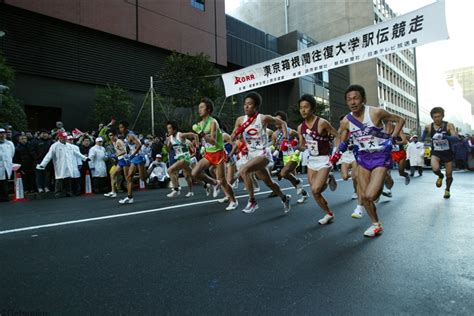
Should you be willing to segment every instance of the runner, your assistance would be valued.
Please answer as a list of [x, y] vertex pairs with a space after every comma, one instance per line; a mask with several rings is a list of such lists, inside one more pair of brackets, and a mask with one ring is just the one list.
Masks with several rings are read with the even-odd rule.
[[[343, 152], [340, 160], [341, 166], [341, 176], [344, 181], [346, 181], [350, 178], [352, 178], [354, 192], [351, 199], [357, 199], [358, 203], [356, 207], [351, 215], [352, 218], [358, 219], [362, 218], [365, 209], [362, 203], [361, 196], [357, 194], [357, 162], [355, 156], [356, 148], [353, 142], [352, 137], [349, 136], [347, 143], [347, 151]], [[340, 117], [340, 122], [344, 119], [345, 115]]]
[[[304, 203], [308, 198], [308, 194], [303, 188], [303, 181], [295, 177], [296, 168], [298, 167], [301, 161], [301, 152], [297, 149], [298, 145], [298, 132], [288, 127], [287, 128], [287, 134], [290, 141], [285, 140], [282, 128], [284, 128], [279, 124], [275, 124], [276, 130], [272, 135], [272, 143], [275, 148], [279, 148], [282, 150], [274, 152], [273, 157], [278, 157], [281, 151], [283, 162], [283, 167], [278, 174], [278, 179], [284, 178], [291, 182], [291, 183], [296, 189], [296, 193], [302, 196], [296, 202], [300, 204]], [[287, 121], [287, 114], [281, 111], [275, 112], [275, 117], [285, 122]]]
[[117, 178], [123, 171], [128, 175], [128, 169], [130, 165], [129, 157], [128, 157], [125, 144], [122, 140], [117, 137], [117, 133], [111, 129], [107, 135], [110, 141], [113, 145], [115, 152], [114, 156], [117, 160], [117, 164], [111, 168], [110, 172], [111, 188], [111, 192], [103, 194], [105, 197], [114, 198], [117, 196]]
[[457, 132], [453, 124], [445, 121], [443, 121], [444, 115], [444, 109], [441, 107], [435, 107], [429, 112], [433, 121], [431, 124], [426, 125], [422, 137], [423, 142], [429, 134], [431, 141], [431, 166], [433, 171], [438, 177], [436, 184], [436, 186], [441, 188], [444, 176], [440, 169], [441, 169], [441, 164], [444, 164], [446, 176], [446, 187], [444, 197], [446, 199], [450, 198], [450, 190], [453, 180], [453, 163], [454, 155], [451, 149], [451, 143], [457, 142], [458, 140]]
[[338, 137], [338, 131], [326, 120], [315, 115], [314, 111], [316, 107], [316, 101], [313, 95], [305, 94], [298, 100], [299, 108], [303, 121], [298, 127], [299, 141], [301, 148], [306, 147], [309, 151], [308, 166], [308, 179], [314, 198], [318, 204], [326, 214], [323, 218], [318, 221], [320, 225], [325, 225], [331, 222], [334, 218], [334, 214], [330, 209], [326, 200], [322, 194], [329, 184], [333, 192], [337, 186], [334, 176], [330, 177], [330, 172], [332, 168], [332, 161], [330, 161], [330, 136]]
[[[226, 210], [233, 210], [237, 208], [238, 202], [231, 187], [226, 180], [225, 167], [225, 160], [226, 154], [224, 148], [223, 135], [217, 122], [211, 115], [214, 108], [213, 102], [208, 98], [201, 98], [198, 109], [201, 121], [193, 126], [193, 130], [198, 134], [202, 142], [205, 151], [203, 157], [192, 170], [192, 176], [206, 183], [206, 191], [209, 193], [211, 189], [210, 183], [214, 186], [213, 196], [217, 197], [219, 190], [220, 185], [229, 198], [230, 202]], [[206, 175], [203, 171], [210, 168], [212, 165], [215, 169], [217, 180]]]
[[169, 149], [173, 148], [174, 158], [174, 163], [168, 168], [168, 172], [172, 185], [172, 191], [166, 197], [175, 197], [181, 194], [179, 187], [178, 175], [180, 170], [182, 171], [188, 186], [188, 192], [184, 197], [191, 197], [194, 195], [193, 190], [193, 185], [191, 175], [191, 167], [192, 163], [189, 145], [188, 138], [198, 138], [196, 134], [192, 133], [182, 133], [178, 132], [178, 125], [176, 121], [167, 121], [167, 127], [168, 137], [166, 143]]
[[120, 133], [125, 137], [124, 141], [128, 148], [130, 162], [130, 166], [128, 168], [128, 172], [125, 172], [127, 183], [127, 197], [119, 201], [120, 204], [131, 204], [134, 202], [133, 195], [133, 178], [138, 169], [140, 180], [145, 181], [146, 179], [146, 173], [144, 165], [145, 163], [145, 159], [141, 151], [142, 144], [136, 135], [132, 131], [128, 130], [128, 123], [124, 121], [119, 123], [119, 127]]
[[[357, 170], [358, 194], [362, 196], [362, 202], [368, 214], [372, 221], [372, 225], [365, 231], [364, 235], [368, 237], [373, 237], [381, 233], [383, 229], [376, 212], [376, 207], [374, 203], [378, 198], [382, 190], [387, 171], [391, 166], [392, 162], [391, 160], [392, 138], [398, 135], [403, 127], [405, 121], [402, 117], [388, 112], [381, 108], [368, 106], [365, 105], [366, 99], [365, 89], [359, 85], [350, 85], [345, 92], [345, 100], [351, 112], [342, 120], [340, 130], [340, 138], [342, 141], [332, 158], [335, 162], [341, 155], [340, 151], [345, 151], [344, 144], [350, 134], [352, 136], [354, 143], [357, 147], [357, 153], [356, 157], [358, 165]], [[392, 136], [384, 131], [383, 122], [393, 122], [397, 123], [393, 130]]]
[[250, 92], [245, 97], [243, 106], [245, 115], [236, 119], [234, 131], [231, 136], [233, 140], [241, 136], [245, 142], [248, 152], [247, 157], [248, 161], [243, 164], [240, 168], [240, 174], [243, 179], [249, 195], [249, 200], [247, 205], [242, 211], [245, 213], [253, 213], [258, 207], [255, 198], [254, 189], [254, 185], [251, 177], [253, 173], [278, 195], [282, 200], [285, 214], [291, 210], [290, 203], [291, 196], [283, 194], [278, 184], [273, 181], [267, 167], [272, 162], [272, 157], [269, 148], [267, 132], [266, 128], [268, 124], [278, 124], [282, 126], [283, 133], [283, 138], [287, 140], [287, 126], [285, 122], [275, 117], [258, 113], [258, 111], [262, 103], [262, 98], [257, 92]]
[[[404, 146], [408, 144], [407, 138], [404, 132], [400, 131], [399, 135], [393, 139], [394, 142], [391, 155], [393, 161], [398, 163], [398, 171], [400, 176], [405, 178], [405, 185], [408, 185], [410, 183], [410, 179], [409, 174], [405, 171], [406, 165], [406, 152]], [[393, 124], [387, 124], [387, 133], [391, 134], [393, 131]]]

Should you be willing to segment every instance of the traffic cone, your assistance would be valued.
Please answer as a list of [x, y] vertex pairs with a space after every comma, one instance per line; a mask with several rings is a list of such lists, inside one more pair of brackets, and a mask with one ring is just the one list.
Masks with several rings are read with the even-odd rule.
[[84, 195], [93, 195], [91, 181], [90, 171], [88, 170], [86, 170], [85, 173], [85, 191]]
[[146, 189], [145, 182], [146, 181], [143, 181], [140, 177], [139, 182], [139, 190], [141, 191]]
[[18, 202], [25, 201], [27, 200], [24, 195], [24, 191], [21, 173], [18, 171], [14, 173], [15, 189], [15, 196], [13, 200], [13, 202]]

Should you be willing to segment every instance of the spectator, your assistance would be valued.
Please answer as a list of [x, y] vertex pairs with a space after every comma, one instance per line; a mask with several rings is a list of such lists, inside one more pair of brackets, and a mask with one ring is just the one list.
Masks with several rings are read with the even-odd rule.
[[[32, 152], [35, 165], [40, 164], [48, 152], [50, 148], [53, 143], [50, 137], [48, 130], [42, 129], [40, 132], [39, 137], [32, 145]], [[45, 170], [36, 170], [36, 183], [37, 189], [39, 193], [48, 192], [50, 191], [51, 178], [52, 172], [52, 165], [51, 163], [46, 166]]]
[[15, 152], [15, 148], [12, 142], [7, 139], [6, 130], [0, 127], [0, 202], [8, 201], [8, 181], [11, 177], [13, 165], [13, 159]]
[[53, 144], [44, 158], [37, 168], [44, 170], [47, 164], [52, 160], [54, 165], [55, 175], [55, 196], [59, 198], [65, 196], [72, 196], [72, 178], [79, 175], [79, 171], [77, 165], [77, 158], [84, 160], [89, 159], [81, 154], [78, 149], [77, 152], [73, 147], [74, 145], [67, 143], [67, 134], [64, 132], [59, 132], [57, 135], [59, 141]]
[[67, 136], [67, 143], [68, 143], [72, 146], [71, 149], [76, 153], [75, 157], [72, 158], [74, 158], [76, 162], [76, 166], [77, 166], [74, 173], [73, 173], [71, 181], [72, 193], [77, 196], [81, 194], [81, 176], [83, 164], [83, 159], [78, 156], [77, 154], [80, 154], [80, 150], [79, 146], [75, 145], [74, 142], [74, 138], [72, 135], [68, 135], [70, 136]]
[[152, 151], [151, 153], [151, 157], [156, 157], [156, 155], [161, 154], [162, 154], [163, 144], [163, 143], [159, 137], [157, 136], [155, 136], [152, 141], [151, 146]]
[[107, 174], [106, 162], [107, 158], [106, 150], [103, 146], [103, 140], [100, 136], [96, 140], [96, 145], [92, 147], [89, 151], [88, 156], [90, 160], [89, 165], [91, 171], [93, 192], [96, 193], [101, 193], [106, 192]]
[[141, 150], [145, 158], [145, 167], [148, 167], [150, 164], [152, 160], [152, 152], [151, 143], [148, 139], [144, 139], [144, 145]]
[[458, 135], [459, 137], [459, 142], [457, 142], [452, 145], [454, 154], [455, 163], [455, 167], [458, 169], [466, 169], [468, 160], [469, 148], [468, 142], [463, 135]]
[[31, 193], [35, 191], [35, 163], [33, 154], [31, 148], [30, 144], [28, 144], [28, 140], [26, 135], [20, 135], [19, 138], [18, 144], [16, 147], [13, 162], [21, 165], [20, 169], [22, 173], [23, 183], [25, 192], [29, 192]]
[[62, 122], [61, 121], [57, 121], [56, 124], [56, 128], [51, 131], [51, 134], [55, 136], [53, 137], [57, 137], [59, 131], [60, 132], [65, 132], [65, 130]]
[[407, 147], [407, 159], [410, 163], [410, 176], [413, 177], [415, 173], [415, 169], [418, 170], [419, 176], [422, 176], [424, 163], [424, 155], [425, 153], [424, 144], [418, 141], [418, 135], [414, 135], [410, 138], [410, 142]]
[[162, 155], [158, 153], [155, 157], [155, 161], [152, 162], [148, 168], [147, 172], [148, 176], [147, 183], [150, 185], [158, 185], [162, 188], [166, 188], [170, 180], [169, 176], [168, 176], [166, 164], [162, 161]]

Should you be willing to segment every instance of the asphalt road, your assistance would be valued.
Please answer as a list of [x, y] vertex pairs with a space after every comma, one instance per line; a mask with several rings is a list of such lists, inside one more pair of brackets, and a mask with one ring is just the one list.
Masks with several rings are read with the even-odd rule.
[[[443, 190], [434, 187], [435, 176], [426, 171], [422, 178], [415, 177], [407, 187], [397, 176], [392, 199], [382, 198], [377, 207], [385, 230], [382, 236], [374, 239], [365, 238], [362, 234], [371, 223], [367, 215], [358, 221], [349, 217], [356, 203], [350, 199], [352, 186], [350, 182], [340, 182], [337, 191], [325, 193], [336, 216], [333, 224], [321, 227], [316, 221], [324, 215], [311, 198], [305, 205], [296, 205], [296, 197], [292, 201], [293, 210], [284, 216], [280, 200], [266, 198], [267, 192], [258, 196], [260, 209], [254, 214], [223, 210], [225, 206], [205, 197], [202, 188], [196, 188], [197, 195], [190, 199], [180, 197], [172, 200], [165, 197], [167, 190], [156, 190], [136, 193], [136, 204], [122, 206], [115, 200], [92, 196], [55, 200], [39, 200], [20, 203], [0, 204], [0, 315], [34, 311], [57, 315], [235, 315], [239, 314], [268, 315], [414, 314], [419, 315], [474, 315], [474, 199], [474, 172], [456, 172], [450, 200], [443, 200]], [[239, 210], [244, 207], [247, 197], [241, 197]], [[295, 195], [295, 189], [288, 189], [287, 193]]]

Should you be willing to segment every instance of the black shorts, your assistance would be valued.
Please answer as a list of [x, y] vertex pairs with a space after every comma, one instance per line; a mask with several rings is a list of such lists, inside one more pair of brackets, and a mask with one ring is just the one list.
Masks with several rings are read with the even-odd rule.
[[451, 162], [454, 160], [454, 155], [452, 151], [451, 150], [448, 150], [444, 151], [432, 151], [430, 155], [435, 156], [439, 158], [442, 163]]

